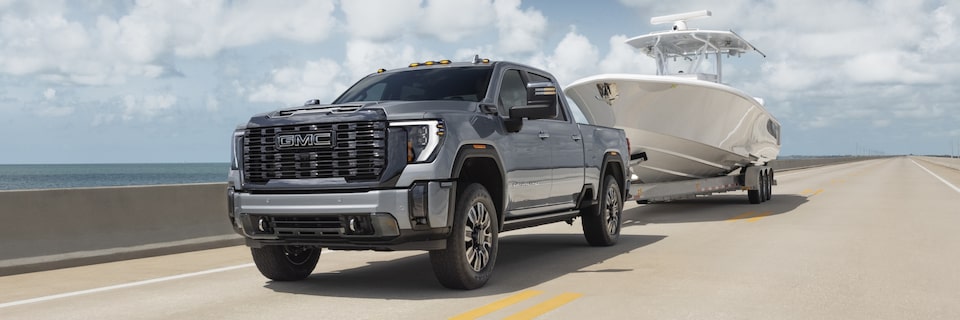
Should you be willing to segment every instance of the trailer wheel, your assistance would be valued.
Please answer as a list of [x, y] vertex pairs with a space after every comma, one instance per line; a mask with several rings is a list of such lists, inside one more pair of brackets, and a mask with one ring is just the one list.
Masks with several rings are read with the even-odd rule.
[[749, 203], [754, 204], [758, 204], [764, 201], [766, 197], [764, 190], [765, 190], [765, 176], [764, 171], [761, 170], [758, 179], [757, 184], [757, 188], [752, 190], [748, 190], [748, 197]]
[[766, 178], [765, 201], [768, 201], [772, 199], [772, 188], [774, 177], [774, 173], [773, 169], [768, 169], [767, 171]]
[[488, 281], [492, 274], [498, 253], [498, 223], [496, 210], [491, 197], [485, 188], [480, 184], [475, 183], [467, 186], [457, 199], [453, 229], [446, 241], [446, 249], [430, 251], [430, 260], [436, 277], [443, 286], [453, 289], [473, 289], [481, 287]]
[[760, 181], [760, 199], [761, 203], [766, 201], [766, 200], [768, 196], [768, 177], [767, 170], [761, 170]]
[[622, 194], [617, 180], [611, 175], [606, 175], [600, 195], [599, 203], [585, 208], [581, 210], [582, 226], [586, 240], [592, 246], [609, 246], [613, 245], [617, 242], [620, 233], [623, 204]]
[[279, 281], [293, 281], [305, 279], [312, 273], [318, 261], [321, 251], [320, 247], [304, 246], [265, 246], [261, 248], [250, 248], [254, 262], [261, 274], [272, 280]]

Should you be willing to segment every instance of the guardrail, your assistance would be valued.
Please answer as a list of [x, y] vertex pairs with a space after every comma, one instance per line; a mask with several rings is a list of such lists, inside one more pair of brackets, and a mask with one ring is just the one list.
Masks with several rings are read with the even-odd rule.
[[[241, 244], [243, 240], [231, 230], [227, 217], [225, 183], [201, 184], [7, 191], [0, 191], [0, 276], [5, 275], [135, 258]], [[869, 157], [845, 158], [791, 159], [773, 161], [770, 165], [779, 170], [818, 166], [873, 159]]]

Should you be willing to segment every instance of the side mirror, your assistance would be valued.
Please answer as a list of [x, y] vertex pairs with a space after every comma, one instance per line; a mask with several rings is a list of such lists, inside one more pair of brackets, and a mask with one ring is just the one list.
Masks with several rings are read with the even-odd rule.
[[514, 106], [509, 108], [509, 114], [510, 118], [521, 119], [525, 117], [529, 119], [534, 119], [555, 118], [557, 115], [557, 89], [551, 82], [540, 82], [536, 83], [531, 83], [527, 85], [526, 95], [527, 105], [523, 106]]

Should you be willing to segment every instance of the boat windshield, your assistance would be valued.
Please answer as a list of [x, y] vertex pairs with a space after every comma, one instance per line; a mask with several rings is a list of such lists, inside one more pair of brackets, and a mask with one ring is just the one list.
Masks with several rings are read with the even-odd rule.
[[662, 72], [659, 74], [674, 75], [685, 75], [708, 74], [717, 75], [718, 71], [716, 67], [716, 63], [709, 59], [715, 56], [704, 52], [703, 54], [693, 54], [680, 56], [664, 57], [662, 64]]
[[485, 97], [490, 77], [493, 69], [487, 66], [469, 67], [451, 67], [416, 69], [371, 75], [359, 81], [332, 103], [337, 104], [364, 101], [409, 101], [442, 100], [481, 101]]

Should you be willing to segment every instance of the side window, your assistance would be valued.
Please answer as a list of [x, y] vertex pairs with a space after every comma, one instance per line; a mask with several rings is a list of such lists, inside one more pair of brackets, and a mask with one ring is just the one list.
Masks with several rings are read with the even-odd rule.
[[506, 108], [517, 106], [526, 105], [526, 86], [524, 83], [519, 70], [507, 70], [504, 74], [501, 84], [499, 102]]
[[528, 73], [529, 77], [531, 82], [552, 82], [549, 78], [533, 73]]
[[573, 100], [568, 97], [567, 96], [566, 101], [567, 105], [571, 111], [573, 118], [576, 123], [583, 124], [590, 124], [582, 110]]

